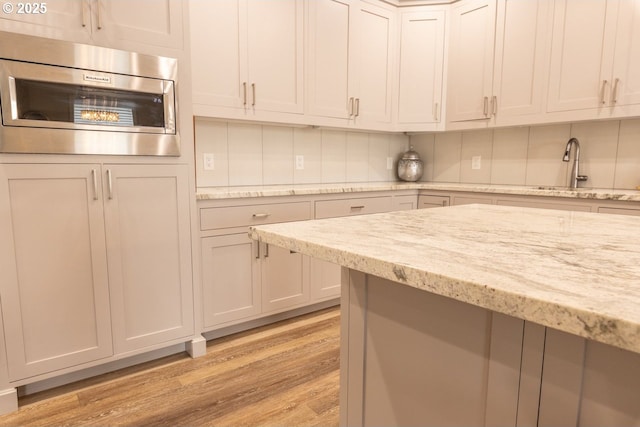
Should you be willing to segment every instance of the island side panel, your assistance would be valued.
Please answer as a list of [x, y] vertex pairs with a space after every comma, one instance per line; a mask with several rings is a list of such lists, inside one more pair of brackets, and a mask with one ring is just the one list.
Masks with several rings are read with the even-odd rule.
[[[521, 320], [503, 316], [495, 317], [490, 311], [373, 276], [350, 271], [343, 294], [343, 349], [347, 349], [348, 355], [343, 353], [342, 379], [341, 400], [341, 424], [351, 426], [362, 425], [486, 425], [484, 421], [502, 425], [515, 425], [517, 402], [523, 325]], [[506, 397], [501, 403], [509, 408], [498, 407], [501, 397]]]

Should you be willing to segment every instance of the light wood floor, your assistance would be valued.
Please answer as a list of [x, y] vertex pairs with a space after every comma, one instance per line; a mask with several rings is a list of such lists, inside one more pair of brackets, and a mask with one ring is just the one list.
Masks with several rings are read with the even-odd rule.
[[0, 425], [7, 426], [245, 426], [338, 426], [339, 413], [338, 401], [339, 387], [339, 308], [335, 307], [253, 330], [207, 342], [207, 355], [193, 360], [186, 354], [180, 354], [21, 398], [18, 412], [0, 417]]

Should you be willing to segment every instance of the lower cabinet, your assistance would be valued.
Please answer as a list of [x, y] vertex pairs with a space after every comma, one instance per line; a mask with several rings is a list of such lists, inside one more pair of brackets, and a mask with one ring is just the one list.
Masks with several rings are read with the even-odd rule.
[[206, 205], [200, 208], [202, 291], [203, 296], [204, 328], [210, 330], [269, 314], [288, 310], [308, 304], [310, 300], [310, 258], [278, 247], [249, 240], [247, 226], [253, 225], [312, 219], [311, 204], [307, 201], [290, 202], [251, 204], [236, 203], [222, 206], [218, 204]]
[[191, 335], [194, 331], [192, 290], [187, 169], [180, 166], [164, 165], [52, 164], [11, 164], [0, 167], [0, 236], [0, 292], [9, 380], [15, 381], [74, 366]]

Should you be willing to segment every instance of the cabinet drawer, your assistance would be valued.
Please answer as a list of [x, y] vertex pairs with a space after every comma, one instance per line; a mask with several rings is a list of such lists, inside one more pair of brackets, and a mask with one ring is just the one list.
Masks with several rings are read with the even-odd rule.
[[335, 217], [387, 212], [392, 209], [392, 198], [389, 196], [385, 197], [377, 197], [320, 201], [315, 202], [315, 215], [316, 219]]
[[311, 219], [310, 202], [294, 202], [288, 203], [236, 206], [224, 207], [200, 208], [200, 227], [202, 231], [225, 228], [239, 227], [264, 224]]
[[422, 195], [419, 195], [418, 200], [418, 209], [449, 206], [449, 197], [447, 196]]

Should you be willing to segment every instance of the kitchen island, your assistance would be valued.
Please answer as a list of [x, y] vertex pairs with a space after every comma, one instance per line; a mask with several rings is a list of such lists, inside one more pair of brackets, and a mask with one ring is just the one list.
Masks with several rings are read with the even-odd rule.
[[640, 218], [612, 215], [487, 205], [460, 206], [261, 226], [250, 229], [251, 238], [342, 265], [341, 425], [640, 425], [640, 242]]

